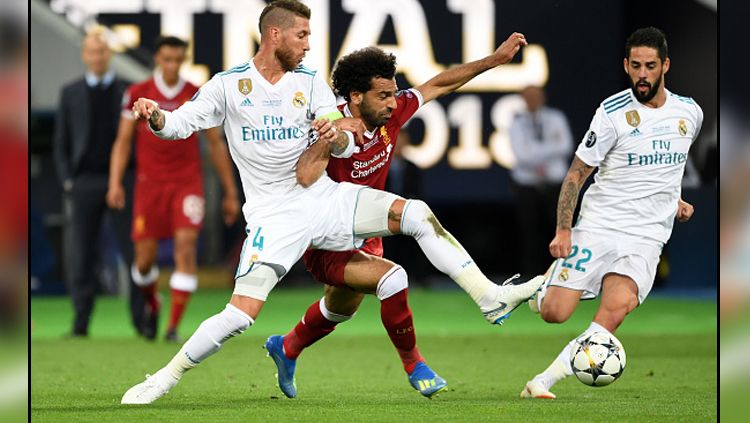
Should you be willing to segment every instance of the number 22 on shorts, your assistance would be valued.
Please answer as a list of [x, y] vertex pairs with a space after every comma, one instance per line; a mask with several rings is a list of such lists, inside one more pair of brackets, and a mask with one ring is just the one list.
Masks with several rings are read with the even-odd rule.
[[[592, 257], [592, 252], [588, 248], [580, 249], [581, 256], [575, 263], [575, 270], [583, 272], [586, 272], [586, 268], [582, 266], [584, 264], [590, 261]], [[573, 268], [572, 264], [568, 262], [578, 255], [579, 251], [578, 245], [573, 245], [572, 250], [570, 255], [566, 257], [562, 264], [563, 268]]]

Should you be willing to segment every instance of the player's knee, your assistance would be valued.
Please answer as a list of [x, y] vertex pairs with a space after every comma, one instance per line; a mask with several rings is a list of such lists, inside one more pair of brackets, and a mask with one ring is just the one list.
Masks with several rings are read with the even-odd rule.
[[381, 301], [387, 299], [408, 287], [408, 276], [405, 270], [400, 266], [396, 265], [389, 270], [379, 281], [376, 290], [376, 295]]
[[418, 238], [429, 232], [433, 232], [439, 234], [444, 233], [445, 231], [428, 205], [423, 200], [417, 200], [411, 199], [406, 201], [401, 219], [401, 233], [409, 235]]
[[198, 285], [198, 278], [196, 274], [193, 274], [174, 271], [171, 276], [169, 283], [171, 288], [177, 290], [189, 292], [196, 292]]

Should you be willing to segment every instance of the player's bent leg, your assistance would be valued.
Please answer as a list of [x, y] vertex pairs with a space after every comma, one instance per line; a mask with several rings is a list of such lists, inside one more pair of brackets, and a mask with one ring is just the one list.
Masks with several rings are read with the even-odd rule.
[[146, 339], [152, 340], [156, 337], [161, 304], [157, 283], [159, 274], [159, 270], [155, 263], [158, 249], [158, 241], [155, 239], [141, 239], [134, 242], [135, 257], [131, 270], [131, 277], [134, 283], [139, 287], [143, 294], [145, 307], [142, 325], [142, 333]]
[[223, 311], [205, 320], [167, 365], [152, 375], [147, 375], [146, 380], [129, 389], [120, 401], [124, 404], [148, 404], [168, 393], [178, 382], [185, 373], [216, 352], [230, 338], [242, 333], [254, 323], [270, 291], [279, 280], [279, 276], [271, 266], [259, 264], [245, 274], [236, 279], [233, 296]]
[[408, 277], [406, 272], [402, 267], [383, 260], [390, 268], [379, 279], [376, 290], [376, 295], [381, 302], [381, 319], [388, 334], [399, 355], [411, 386], [424, 396], [430, 398], [447, 387], [447, 382], [433, 371], [425, 362], [416, 345], [416, 335], [413, 323], [413, 316], [408, 304]]
[[434, 267], [451, 278], [466, 291], [480, 308], [487, 321], [494, 324], [501, 324], [517, 306], [530, 298], [543, 283], [544, 279], [540, 276], [522, 284], [501, 286], [496, 285], [484, 275], [463, 247], [448, 231], [444, 229], [426, 203], [420, 200], [405, 200], [392, 194], [366, 188], [359, 194], [355, 216], [355, 235], [384, 236], [401, 233], [413, 237]]
[[627, 315], [639, 305], [638, 287], [633, 279], [627, 276], [613, 273], [609, 273], [604, 276], [602, 284], [601, 302], [594, 317], [593, 321], [605, 328], [610, 332], [614, 333], [623, 321]]
[[193, 228], [180, 228], [175, 231], [174, 239], [175, 243], [174, 252], [175, 270], [170, 278], [170, 294], [171, 300], [170, 317], [165, 336], [166, 340], [172, 342], [179, 342], [179, 338], [177, 333], [177, 329], [192, 294], [198, 288], [197, 267], [197, 245], [198, 231]]
[[572, 314], [580, 301], [582, 291], [556, 286], [550, 286], [546, 288], [546, 293], [542, 300], [541, 305], [540, 312], [542, 319], [549, 323], [564, 323]]
[[232, 304], [227, 304], [224, 310], [204, 321], [168, 364], [153, 375], [147, 375], [145, 381], [130, 388], [124, 395], [121, 401], [122, 404], [149, 404], [166, 394], [174, 387], [185, 373], [219, 350], [226, 340], [242, 333], [254, 323], [254, 319]]

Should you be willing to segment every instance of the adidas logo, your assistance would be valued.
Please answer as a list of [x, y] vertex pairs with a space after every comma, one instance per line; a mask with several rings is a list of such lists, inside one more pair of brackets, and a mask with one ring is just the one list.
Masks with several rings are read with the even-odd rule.
[[641, 135], [641, 133], [638, 128], [637, 128], [632, 131], [631, 131], [629, 135], [632, 137]]
[[253, 103], [247, 98], [246, 98], [241, 102], [240, 106], [253, 106]]

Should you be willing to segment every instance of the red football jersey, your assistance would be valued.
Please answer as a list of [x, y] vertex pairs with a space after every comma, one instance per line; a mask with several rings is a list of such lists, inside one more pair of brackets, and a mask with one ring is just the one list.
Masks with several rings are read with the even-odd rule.
[[[327, 173], [336, 182], [348, 182], [372, 187], [377, 189], [384, 190], [393, 150], [402, 126], [414, 115], [422, 103], [421, 94], [417, 90], [411, 89], [396, 92], [397, 109], [393, 110], [391, 117], [385, 125], [374, 129], [373, 133], [364, 133], [364, 145], [358, 145], [353, 155], [349, 158], [331, 158], [327, 167]], [[352, 117], [345, 103], [339, 107], [346, 117]]]
[[[202, 178], [202, 172], [198, 138], [196, 133], [184, 140], [163, 140], [152, 133], [147, 126], [146, 121], [138, 121], [135, 134], [136, 141], [135, 145], [136, 173], [139, 181], [175, 182], [190, 180], [194, 178]], [[199, 88], [194, 85], [181, 79], [175, 87], [167, 87], [160, 75], [156, 73], [152, 78], [129, 87], [123, 98], [123, 113], [131, 116], [134, 102], [141, 97], [151, 99], [157, 102], [162, 110], [173, 111], [192, 98]]]

